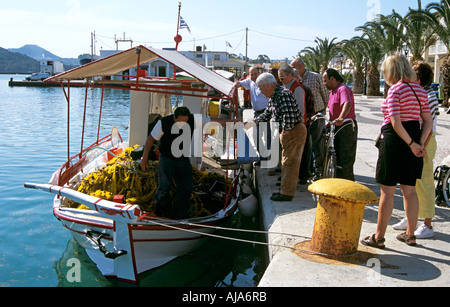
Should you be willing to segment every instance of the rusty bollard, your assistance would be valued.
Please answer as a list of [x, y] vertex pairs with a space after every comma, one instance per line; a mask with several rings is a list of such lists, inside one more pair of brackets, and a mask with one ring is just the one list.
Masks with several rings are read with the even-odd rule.
[[373, 191], [362, 185], [349, 180], [339, 179], [323, 179], [316, 182], [309, 187], [309, 191], [319, 196], [317, 211], [312, 239], [310, 247], [311, 251], [328, 255], [337, 256], [350, 256], [357, 253], [365, 207], [368, 204], [373, 204], [378, 202], [378, 198]]

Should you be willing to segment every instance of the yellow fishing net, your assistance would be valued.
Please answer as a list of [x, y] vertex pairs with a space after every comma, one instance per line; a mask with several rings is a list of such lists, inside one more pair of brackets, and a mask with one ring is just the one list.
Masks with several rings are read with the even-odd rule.
[[[113, 201], [116, 195], [125, 195], [125, 200], [126, 204], [138, 204], [142, 210], [149, 213], [153, 212], [154, 204], [154, 197], [158, 184], [158, 162], [150, 160], [148, 168], [144, 171], [139, 164], [131, 158], [131, 152], [140, 146], [136, 146], [125, 149], [119, 156], [112, 159], [101, 169], [86, 176], [77, 186], [77, 190], [82, 193], [107, 200]], [[217, 195], [212, 195], [211, 189], [215, 183], [219, 183], [224, 184], [226, 179], [223, 175], [217, 172], [209, 171], [202, 172], [193, 167], [194, 192], [191, 194], [190, 207], [190, 217], [202, 217], [211, 215], [220, 210], [224, 207], [225, 198], [217, 198]], [[176, 206], [176, 187], [174, 183], [170, 193], [171, 206]], [[69, 200], [68, 206], [72, 208], [85, 209], [89, 208]]]

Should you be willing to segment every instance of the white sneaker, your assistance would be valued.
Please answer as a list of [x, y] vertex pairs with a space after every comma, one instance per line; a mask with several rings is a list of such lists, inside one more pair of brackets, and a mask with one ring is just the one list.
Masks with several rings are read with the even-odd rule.
[[406, 217], [403, 219], [398, 223], [393, 225], [393, 229], [398, 230], [407, 230], [408, 224], [407, 218]]
[[429, 229], [427, 225], [423, 224], [415, 231], [414, 235], [419, 239], [423, 239], [430, 238], [434, 237], [434, 230], [433, 228]]

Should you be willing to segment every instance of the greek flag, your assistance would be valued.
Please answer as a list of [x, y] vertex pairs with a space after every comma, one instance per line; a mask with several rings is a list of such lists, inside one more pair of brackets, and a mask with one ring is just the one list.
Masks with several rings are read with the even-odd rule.
[[232, 48], [233, 48], [229, 42], [227, 40], [226, 42], [226, 46]]
[[186, 29], [190, 32], [188, 33], [191, 33], [191, 31], [189, 27], [183, 18], [180, 15], [180, 24], [179, 29]]

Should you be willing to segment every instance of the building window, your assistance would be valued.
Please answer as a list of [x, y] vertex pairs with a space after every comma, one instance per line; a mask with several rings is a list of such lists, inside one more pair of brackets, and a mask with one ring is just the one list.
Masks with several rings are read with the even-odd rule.
[[215, 54], [214, 57], [215, 62], [216, 61], [220, 61], [220, 54]]
[[196, 54], [196, 58], [203, 58], [203, 54]]

